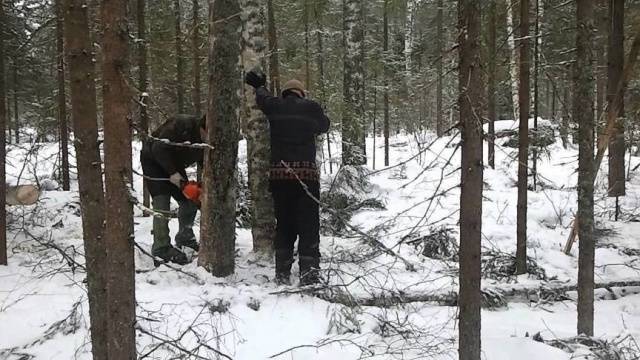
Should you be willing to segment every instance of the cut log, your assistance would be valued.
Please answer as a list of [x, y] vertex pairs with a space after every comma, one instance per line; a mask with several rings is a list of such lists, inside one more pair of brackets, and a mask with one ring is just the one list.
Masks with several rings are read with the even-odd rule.
[[[303, 288], [286, 290], [272, 293], [273, 294], [304, 294], [311, 295], [331, 303], [339, 304], [350, 307], [362, 306], [381, 307], [386, 308], [403, 304], [423, 302], [444, 306], [457, 306], [458, 296], [456, 292], [411, 293], [386, 293], [364, 296], [355, 296], [346, 292], [340, 287], [307, 287]], [[565, 301], [574, 301], [576, 297], [577, 284], [547, 283], [538, 287], [531, 287], [512, 285], [486, 287], [482, 289], [482, 307], [487, 308], [498, 308], [506, 305], [511, 302], [550, 303]], [[596, 293], [596, 300], [613, 300], [623, 297], [640, 293], [640, 280], [631, 280], [629, 281], [617, 281], [595, 284], [594, 288], [602, 290]]]
[[20, 185], [16, 186], [7, 186], [6, 197], [6, 204], [12, 206], [20, 206], [31, 205], [35, 204], [38, 200], [40, 195], [40, 190], [34, 185]]

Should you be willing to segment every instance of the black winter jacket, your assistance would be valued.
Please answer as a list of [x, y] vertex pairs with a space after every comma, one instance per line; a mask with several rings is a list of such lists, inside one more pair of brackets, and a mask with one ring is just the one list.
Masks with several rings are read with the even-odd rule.
[[271, 158], [273, 164], [277, 164], [281, 161], [290, 162], [309, 162], [315, 164], [316, 156], [316, 145], [315, 140], [316, 136], [328, 131], [330, 123], [322, 108], [317, 102], [299, 97], [293, 93], [282, 97], [273, 97], [266, 88], [261, 87], [256, 90], [256, 100], [259, 107], [267, 117], [270, 125], [271, 143]]
[[145, 139], [141, 154], [141, 160], [143, 164], [154, 165], [159, 168], [156, 172], [162, 170], [167, 177], [177, 172], [186, 177], [186, 168], [198, 162], [202, 163], [204, 154], [203, 149], [171, 145], [153, 138], [160, 139], [166, 139], [173, 143], [203, 143], [200, 132], [200, 117], [189, 115], [176, 115], [168, 120], [152, 133], [152, 138]]

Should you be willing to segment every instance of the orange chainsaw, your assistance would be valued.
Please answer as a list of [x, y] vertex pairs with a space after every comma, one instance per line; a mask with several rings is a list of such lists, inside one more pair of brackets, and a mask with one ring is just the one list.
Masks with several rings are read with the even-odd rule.
[[186, 198], [200, 206], [201, 203], [200, 199], [202, 192], [202, 188], [200, 183], [195, 181], [183, 181], [181, 189], [183, 194]]

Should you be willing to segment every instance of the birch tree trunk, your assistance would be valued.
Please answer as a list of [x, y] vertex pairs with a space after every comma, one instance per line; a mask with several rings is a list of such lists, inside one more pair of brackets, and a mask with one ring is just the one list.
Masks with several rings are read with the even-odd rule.
[[108, 359], [136, 359], [135, 322], [135, 287], [133, 210], [130, 195], [132, 151], [129, 107], [131, 94], [127, 82], [128, 57], [127, 0], [103, 0], [101, 9], [103, 32], [102, 44], [103, 104], [104, 138], [106, 221], [105, 240], [107, 247]]
[[203, 176], [203, 185], [204, 189], [201, 220], [201, 246], [198, 263], [215, 276], [228, 276], [234, 273], [235, 243], [235, 222], [237, 174], [236, 170], [238, 148], [241, 80], [240, 67], [240, 56], [241, 18], [235, 15], [241, 12], [240, 6], [237, 0], [209, 0], [209, 89], [207, 117], [208, 141], [214, 149], [205, 150], [205, 160]]
[[594, 62], [593, 48], [594, 30], [594, 0], [577, 0], [577, 11], [576, 59], [573, 70], [574, 84], [573, 109], [573, 118], [578, 124], [579, 145], [578, 192], [578, 213], [577, 220], [580, 224], [578, 228], [579, 244], [578, 297], [578, 320], [577, 333], [593, 336], [594, 286], [594, 265], [595, 241], [593, 232], [594, 228], [594, 176], [595, 172], [594, 159], [594, 141], [593, 137], [594, 121], [594, 72], [593, 68]]
[[481, 268], [480, 264], [482, 217], [483, 163], [482, 93], [483, 80], [480, 59], [480, 21], [481, 0], [458, 0], [459, 60], [459, 76], [458, 81], [459, 93], [458, 104], [460, 112], [462, 144], [460, 214], [460, 237], [459, 312], [459, 360], [479, 360], [481, 355]]
[[74, 145], [77, 156], [78, 185], [82, 212], [82, 222], [89, 307], [92, 350], [94, 360], [107, 360], [107, 339], [108, 335], [106, 279], [108, 272], [106, 257], [106, 246], [103, 236], [104, 232], [105, 206], [101, 160], [99, 147], [94, 56], [89, 25], [87, 0], [65, 0], [64, 33], [66, 46], [65, 53], [69, 69], [70, 85], [71, 115], [74, 133]]
[[[248, 180], [251, 196], [253, 251], [262, 255], [272, 255], [275, 238], [275, 216], [272, 197], [269, 188], [270, 146], [269, 128], [266, 117], [258, 107], [255, 100], [255, 90], [250, 86], [244, 85], [244, 98], [243, 105], [244, 133], [247, 139]], [[259, 0], [240, 0], [240, 5], [242, 9], [244, 29], [242, 34], [244, 47], [242, 56], [245, 73], [261, 66], [261, 61], [266, 53], [264, 16]]]
[[513, 119], [519, 119], [519, 73], [518, 69], [519, 61], [519, 54], [515, 39], [516, 25], [514, 15], [517, 9], [518, 0], [506, 0], [507, 16], [507, 33], [508, 37], [507, 44], [509, 47], [511, 55], [509, 61], [509, 71], [511, 80], [510, 84], [511, 88], [513, 108]]
[[363, 4], [361, 0], [343, 0], [344, 23], [345, 27], [344, 40], [344, 71], [343, 84], [344, 98], [342, 128], [342, 159], [343, 165], [366, 165], [366, 150], [364, 142], [365, 132], [365, 117], [363, 93], [364, 75], [364, 61], [363, 57], [364, 33]]

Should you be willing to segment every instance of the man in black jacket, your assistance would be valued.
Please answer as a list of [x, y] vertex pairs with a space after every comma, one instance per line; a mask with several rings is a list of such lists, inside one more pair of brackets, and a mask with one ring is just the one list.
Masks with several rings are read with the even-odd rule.
[[[151, 136], [144, 141], [140, 157], [142, 168], [152, 201], [153, 210], [166, 216], [155, 214], [153, 221], [153, 229], [154, 241], [151, 254], [168, 262], [173, 262], [179, 264], [185, 264], [189, 262], [187, 256], [177, 248], [188, 247], [198, 252], [199, 246], [192, 228], [198, 207], [195, 203], [187, 199], [182, 192], [182, 187], [187, 179], [186, 168], [196, 163], [203, 163], [203, 148], [182, 146], [178, 144], [201, 144], [206, 136], [206, 128], [205, 118], [187, 115], [175, 115], [153, 132]], [[171, 245], [168, 222], [170, 214], [170, 201], [172, 197], [178, 202], [179, 206], [178, 214], [179, 230], [175, 238], [176, 248]]]
[[272, 96], [265, 87], [266, 77], [262, 72], [252, 71], [246, 75], [246, 83], [255, 88], [257, 104], [267, 117], [270, 125], [272, 167], [270, 171], [270, 182], [277, 223], [277, 232], [275, 245], [276, 255], [276, 281], [281, 284], [289, 284], [295, 240], [299, 237], [298, 249], [301, 286], [319, 282], [319, 205], [316, 201], [320, 196], [319, 175], [316, 163], [316, 136], [328, 131], [330, 123], [321, 106], [316, 102], [306, 99], [303, 84], [296, 80], [291, 80], [284, 85], [281, 98]]

